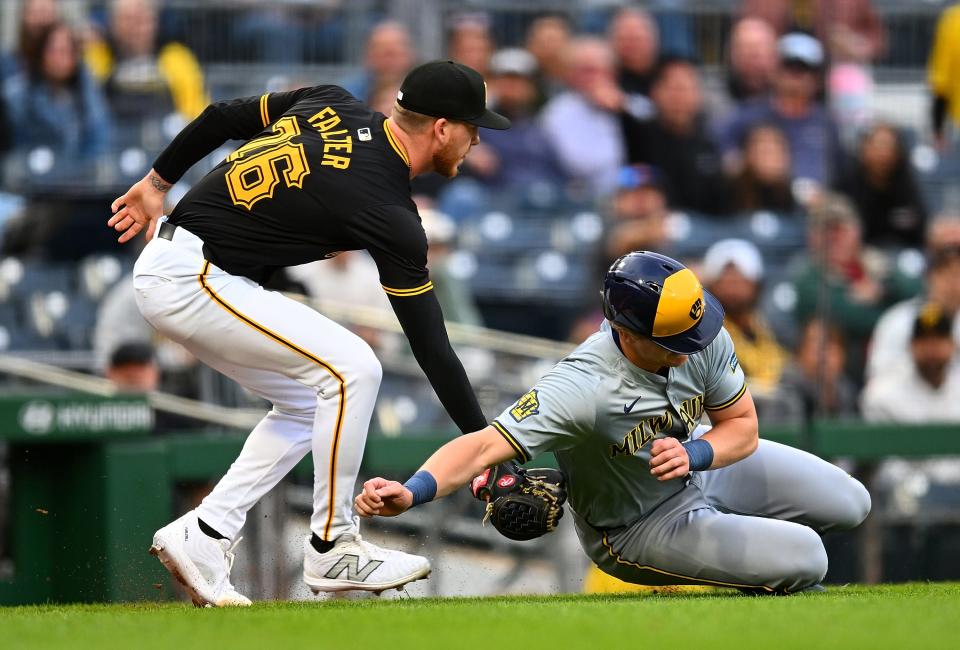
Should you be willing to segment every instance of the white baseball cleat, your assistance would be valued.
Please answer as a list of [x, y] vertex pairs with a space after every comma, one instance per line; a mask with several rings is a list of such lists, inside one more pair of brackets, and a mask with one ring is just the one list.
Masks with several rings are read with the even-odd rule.
[[212, 538], [201, 531], [195, 511], [191, 511], [156, 532], [149, 552], [160, 560], [163, 565], [187, 590], [195, 606], [206, 607], [250, 606], [252, 602], [234, 589], [229, 579], [234, 559], [234, 550], [242, 538], [238, 538], [231, 546], [229, 540]]
[[335, 546], [326, 553], [318, 553], [310, 543], [309, 536], [304, 542], [304, 580], [314, 593], [356, 590], [372, 591], [378, 593], [391, 588], [401, 589], [405, 584], [427, 577], [431, 570], [429, 561], [423, 557], [394, 550], [385, 549], [363, 540], [359, 534], [353, 535], [348, 534], [338, 538]]

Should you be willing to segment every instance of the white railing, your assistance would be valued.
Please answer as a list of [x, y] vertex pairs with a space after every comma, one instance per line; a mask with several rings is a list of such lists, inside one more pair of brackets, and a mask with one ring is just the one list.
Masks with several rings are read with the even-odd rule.
[[[481, 348], [493, 352], [532, 358], [559, 360], [568, 354], [574, 346], [568, 343], [447, 321], [446, 326], [451, 343]], [[392, 311], [358, 306], [333, 301], [315, 300], [299, 294], [286, 294], [291, 298], [309, 304], [327, 317], [345, 324], [370, 327], [392, 332], [402, 332], [401, 326]]]
[[[476, 348], [495, 354], [508, 355], [532, 361], [558, 361], [574, 347], [570, 344], [456, 323], [447, 322], [447, 328], [451, 342], [455, 345]], [[27, 353], [0, 354], [0, 373], [48, 385], [104, 397], [114, 397], [122, 392], [108, 379], [57, 366], [46, 361], [53, 359], [46, 355], [43, 362], [32, 357]], [[263, 409], [226, 407], [158, 391], [147, 393], [147, 400], [154, 409], [212, 424], [245, 430], [251, 429], [263, 416]], [[401, 333], [402, 329], [393, 312], [329, 301], [314, 301], [303, 295], [287, 294], [294, 299], [312, 306], [325, 315], [345, 325], [362, 326], [386, 332]], [[387, 370], [399, 374], [423, 377], [412, 359], [400, 359], [382, 356], [381, 360]], [[511, 385], [502, 387], [509, 392], [514, 392], [520, 387]]]
[[[8, 354], [0, 355], [0, 372], [51, 386], [60, 387], [102, 397], [111, 397], [122, 394], [110, 380]], [[249, 430], [263, 418], [263, 411], [259, 409], [228, 408], [157, 391], [147, 393], [147, 399], [152, 408], [209, 423], [245, 430]]]

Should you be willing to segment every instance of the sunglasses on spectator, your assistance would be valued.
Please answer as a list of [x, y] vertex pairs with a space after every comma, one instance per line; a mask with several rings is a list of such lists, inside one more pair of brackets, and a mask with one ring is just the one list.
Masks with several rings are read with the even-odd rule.
[[948, 264], [952, 261], [956, 260], [960, 261], [960, 245], [949, 245], [945, 246], [932, 247], [929, 251], [929, 259], [931, 267], [936, 267]]
[[818, 68], [810, 65], [801, 60], [793, 59], [783, 60], [782, 65], [783, 69], [787, 71], [801, 73], [813, 73], [817, 72]]

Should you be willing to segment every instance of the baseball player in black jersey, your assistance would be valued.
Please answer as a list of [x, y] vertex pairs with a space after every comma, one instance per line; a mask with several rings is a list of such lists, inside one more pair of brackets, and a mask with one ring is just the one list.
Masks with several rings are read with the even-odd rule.
[[[213, 104], [185, 128], [158, 157], [150, 173], [115, 201], [109, 225], [121, 233], [121, 244], [145, 229], [149, 242], [135, 265], [134, 284], [140, 311], [153, 326], [191, 351], [198, 358], [272, 403], [273, 408], [250, 434], [238, 459], [199, 507], [156, 532], [151, 550], [201, 605], [245, 605], [251, 602], [232, 587], [229, 577], [235, 539], [249, 509], [310, 451], [314, 453], [315, 480], [312, 536], [305, 541], [304, 580], [315, 592], [356, 589], [379, 591], [425, 577], [431, 569], [426, 558], [380, 548], [361, 539], [351, 512], [351, 498], [381, 377], [381, 368], [371, 349], [358, 337], [310, 308], [260, 286], [275, 270], [337, 255], [340, 251], [366, 249], [378, 266], [381, 281], [417, 359], [454, 423], [465, 433], [484, 428], [486, 422], [460, 362], [451, 348], [427, 269], [427, 241], [410, 193], [410, 178], [431, 170], [452, 178], [472, 145], [479, 143], [479, 127], [509, 129], [510, 121], [486, 108], [486, 86], [478, 72], [450, 61], [434, 61], [415, 68], [404, 80], [390, 118], [373, 111], [339, 87], [326, 85]], [[187, 192], [167, 219], [160, 219], [165, 192], [196, 162], [230, 139], [246, 142]]]

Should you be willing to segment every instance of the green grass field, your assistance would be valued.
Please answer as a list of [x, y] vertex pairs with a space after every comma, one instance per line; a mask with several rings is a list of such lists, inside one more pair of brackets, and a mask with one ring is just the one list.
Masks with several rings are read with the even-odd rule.
[[199, 610], [180, 604], [33, 606], [0, 609], [0, 648], [94, 648], [101, 650], [120, 648], [182, 650], [197, 648], [216, 650], [294, 648], [472, 649], [633, 648], [798, 648], [955, 648], [960, 617], [960, 583], [869, 587], [835, 587], [827, 593], [782, 597], [750, 597], [732, 593], [677, 595], [517, 597], [462, 599], [327, 601], [323, 603], [262, 603], [246, 610]]

